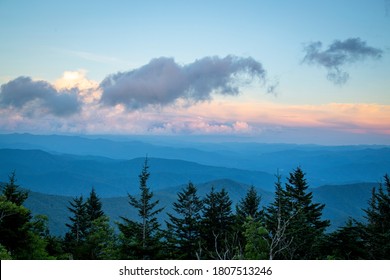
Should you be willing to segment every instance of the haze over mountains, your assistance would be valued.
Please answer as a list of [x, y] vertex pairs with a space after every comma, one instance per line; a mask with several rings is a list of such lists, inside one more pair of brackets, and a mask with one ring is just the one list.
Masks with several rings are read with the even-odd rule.
[[217, 188], [225, 187], [235, 204], [244, 196], [248, 187], [253, 184], [262, 196], [262, 205], [267, 205], [273, 197], [275, 173], [279, 172], [283, 179], [298, 165], [307, 173], [306, 177], [316, 202], [325, 203], [324, 216], [332, 220], [332, 228], [342, 225], [349, 216], [361, 219], [373, 186], [377, 186], [384, 174], [390, 172], [390, 146], [327, 146], [284, 144], [268, 144], [241, 142], [207, 142], [176, 138], [126, 137], [107, 137], [16, 134], [2, 134], [0, 138], [0, 181], [6, 181], [11, 171], [16, 171], [18, 182], [21, 186], [30, 190], [30, 197], [27, 201], [28, 207], [36, 214], [45, 214], [49, 216], [50, 228], [57, 234], [63, 234], [66, 228], [55, 225], [64, 225], [68, 218], [67, 208], [69, 199], [80, 194], [87, 195], [93, 186], [103, 199], [104, 209], [114, 222], [120, 216], [134, 216], [127, 202], [127, 193], [134, 194], [138, 193], [138, 175], [144, 162], [144, 157], [148, 155], [151, 175], [149, 183], [156, 196], [166, 208], [164, 215], [168, 212], [177, 192], [190, 181], [196, 185], [201, 196], [205, 195], [213, 185]]
[[[65, 161], [79, 161], [89, 160], [101, 164], [110, 162], [107, 158], [126, 161], [147, 156], [151, 158], [183, 160], [209, 166], [231, 168], [269, 173], [273, 179], [273, 175], [279, 171], [282, 175], [286, 175], [294, 168], [300, 166], [306, 173], [311, 186], [318, 186], [326, 184], [339, 184], [365, 182], [377, 182], [390, 168], [390, 147], [377, 145], [329, 146], [284, 144], [268, 144], [245, 142], [208, 142], [183, 140], [175, 138], [166, 138], [160, 137], [106, 138], [67, 136], [52, 135], [42, 136], [27, 134], [9, 134], [0, 136], [0, 148], [31, 150], [41, 150], [52, 154], [61, 156]], [[168, 166], [176, 162], [162, 163], [171, 173], [176, 171]], [[265, 181], [260, 187], [273, 190], [273, 185], [267, 186]], [[157, 171], [159, 164], [150, 167]], [[243, 183], [253, 184], [258, 181], [248, 181]], [[95, 157], [76, 157], [72, 155], [89, 156]], [[121, 161], [111, 161], [115, 165]], [[196, 178], [186, 178], [192, 180], [196, 181]], [[127, 168], [131, 173], [131, 166]], [[105, 158], [98, 159], [96, 156]]]

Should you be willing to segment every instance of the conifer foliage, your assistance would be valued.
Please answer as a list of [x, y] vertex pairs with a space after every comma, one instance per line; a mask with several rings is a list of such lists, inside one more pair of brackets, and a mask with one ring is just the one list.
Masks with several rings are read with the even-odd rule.
[[244, 198], [240, 200], [236, 206], [235, 223], [234, 228], [237, 239], [236, 240], [237, 243], [238, 257], [244, 255], [244, 251], [250, 241], [246, 237], [252, 238], [253, 236], [246, 232], [253, 230], [254, 225], [261, 226], [264, 224], [264, 210], [260, 209], [261, 200], [261, 196], [257, 192], [254, 186], [251, 186], [248, 190]]
[[171, 248], [176, 258], [183, 259], [197, 259], [199, 256], [199, 250], [201, 243], [200, 234], [201, 210], [203, 206], [203, 202], [198, 196], [196, 187], [190, 182], [182, 191], [178, 193], [178, 201], [173, 203], [173, 209], [176, 214], [168, 214], [169, 220], [167, 223], [167, 231], [169, 236], [169, 240], [172, 246]]
[[164, 208], [155, 208], [159, 205], [159, 200], [152, 201], [153, 197], [153, 193], [147, 184], [150, 174], [149, 172], [148, 159], [146, 158], [141, 172], [139, 176], [139, 184], [140, 194], [139, 198], [129, 194], [128, 196], [130, 205], [136, 209], [138, 213], [139, 221], [134, 221], [122, 216], [121, 218], [123, 222], [117, 224], [122, 235], [121, 245], [121, 251], [124, 258], [147, 259], [155, 259], [160, 257], [162, 243], [161, 242], [162, 232], [156, 215], [160, 213]]
[[390, 178], [387, 173], [384, 177], [384, 183], [380, 183], [378, 190], [374, 188], [372, 192], [372, 196], [368, 207], [365, 211], [367, 221], [367, 225], [363, 226], [364, 230], [363, 238], [367, 240], [366, 247], [371, 259], [390, 259]]
[[47, 230], [46, 224], [41, 223], [46, 217], [33, 217], [30, 210], [23, 206], [24, 202], [28, 197], [28, 192], [21, 189], [16, 180], [16, 173], [13, 171], [9, 177], [9, 180], [2, 189], [0, 197], [0, 249], [1, 255], [8, 259], [51, 259], [46, 250], [47, 242], [41, 234]]
[[281, 187], [280, 177], [276, 187], [276, 193], [275, 200], [268, 210], [268, 223], [271, 234], [271, 244], [274, 240], [275, 250], [278, 254], [278, 258], [285, 259], [312, 259], [319, 255], [318, 250], [326, 229], [330, 223], [328, 220], [322, 220], [322, 211], [325, 205], [312, 202], [313, 195], [308, 190], [308, 185], [306, 181], [304, 171], [299, 167], [289, 174], [284, 190]]
[[74, 199], [68, 203], [71, 205], [67, 208], [72, 215], [69, 219], [71, 223], [67, 223], [66, 226], [70, 229], [65, 238], [70, 242], [75, 243], [70, 246], [76, 245], [82, 243], [85, 239], [87, 234], [88, 224], [88, 217], [86, 207], [83, 196], [72, 198]]
[[[65, 236], [65, 246], [70, 258], [75, 259], [100, 259], [104, 256], [105, 259], [114, 258], [105, 251], [113, 250], [112, 246], [114, 246], [114, 233], [109, 224], [109, 220], [102, 210], [102, 204], [94, 188], [92, 188], [89, 196], [85, 202], [83, 196], [75, 197], [69, 204], [68, 210], [73, 215], [69, 217], [70, 223], [65, 224], [69, 229]], [[103, 236], [106, 240], [102, 240]]]
[[239, 203], [236, 208], [236, 214], [240, 220], [245, 221], [247, 217], [251, 217], [253, 220], [258, 221], [263, 219], [264, 211], [260, 209], [261, 200], [261, 196], [259, 196], [254, 186], [251, 186], [248, 191], [246, 195]]
[[234, 238], [233, 233], [234, 217], [232, 211], [232, 202], [226, 190], [223, 188], [218, 192], [212, 187], [211, 191], [206, 196], [204, 200], [203, 215], [201, 226], [202, 226], [201, 233], [205, 253], [207, 258], [216, 259], [231, 259], [234, 254]]
[[349, 220], [345, 225], [330, 233], [325, 232], [330, 222], [321, 217], [325, 205], [313, 202], [313, 196], [309, 189], [303, 170], [299, 167], [292, 171], [284, 182], [281, 175], [276, 176], [274, 200], [266, 207], [261, 207], [261, 198], [253, 186], [249, 188], [244, 198], [239, 201], [233, 214], [231, 198], [225, 188], [212, 188], [203, 196], [198, 196], [198, 189], [191, 182], [177, 193], [177, 199], [172, 205], [172, 211], [167, 213], [166, 228], [161, 228], [160, 223], [163, 209], [155, 199], [148, 182], [150, 175], [147, 157], [139, 175], [139, 196], [128, 195], [128, 202], [138, 218], [132, 219], [121, 216], [121, 222], [117, 222], [119, 233], [115, 232], [103, 210], [101, 200], [93, 187], [87, 199], [82, 196], [74, 197], [69, 203], [69, 221], [66, 225], [68, 230], [64, 238], [51, 236], [48, 227], [48, 217], [41, 215], [33, 216], [30, 210], [23, 206], [29, 194], [17, 184], [15, 172], [10, 174], [8, 182], [0, 185], [0, 259], [170, 259], [366, 259], [390, 259], [390, 177], [385, 174], [383, 183], [372, 190], [372, 195], [365, 210], [366, 221]]

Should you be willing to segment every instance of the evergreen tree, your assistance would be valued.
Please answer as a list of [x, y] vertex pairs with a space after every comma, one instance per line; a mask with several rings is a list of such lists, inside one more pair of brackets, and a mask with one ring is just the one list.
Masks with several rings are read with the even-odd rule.
[[314, 259], [320, 255], [319, 248], [324, 236], [324, 232], [330, 223], [328, 220], [321, 220], [322, 215], [322, 211], [325, 205], [312, 202], [312, 193], [307, 191], [308, 187], [304, 173], [300, 167], [291, 172], [284, 189], [282, 189], [279, 176], [276, 186], [275, 200], [267, 210], [267, 227], [270, 232], [270, 258], [293, 259]]
[[1, 244], [0, 245], [0, 260], [12, 260], [12, 258], [10, 254], [5, 247]]
[[102, 203], [94, 188], [92, 188], [90, 194], [85, 203], [86, 212], [87, 218], [87, 223], [85, 243], [85, 252], [88, 259], [96, 260], [109, 259], [113, 259], [117, 258], [116, 253], [116, 239], [113, 228], [109, 224], [109, 219], [104, 213], [102, 209]]
[[237, 241], [239, 250], [238, 255], [242, 256], [244, 254], [243, 250], [245, 248], [247, 241], [245, 237], [245, 233], [246, 229], [244, 225], [247, 221], [248, 217], [252, 219], [250, 220], [256, 224], [262, 224], [264, 219], [264, 211], [260, 210], [261, 196], [259, 196], [254, 186], [251, 186], [247, 192], [244, 198], [240, 200], [236, 207], [236, 219], [234, 229], [237, 235]]
[[103, 216], [104, 214], [103, 210], [102, 209], [102, 204], [94, 188], [93, 187], [88, 198], [86, 202], [86, 213], [88, 217], [88, 220], [91, 222]]
[[366, 248], [369, 254], [369, 258], [374, 259], [390, 259], [390, 177], [386, 174], [384, 177], [384, 184], [380, 184], [377, 192], [374, 187], [369, 204], [368, 209], [364, 210], [366, 214], [367, 224], [364, 228], [364, 238], [366, 242]]
[[4, 197], [5, 196], [6, 200], [18, 206], [21, 206], [25, 201], [28, 197], [28, 192], [20, 189], [20, 186], [16, 184], [16, 174], [14, 170], [9, 177], [9, 181], [5, 186], [3, 192]]
[[0, 208], [3, 208], [3, 216], [0, 222], [0, 244], [4, 246], [5, 250], [10, 254], [13, 259], [26, 259], [25, 254], [29, 249], [31, 244], [31, 237], [29, 232], [31, 227], [30, 223], [29, 223], [32, 217], [30, 210], [22, 205], [17, 205], [14, 203], [6, 200], [5, 196], [1, 196], [0, 201]]
[[47, 250], [49, 234], [48, 223], [48, 217], [44, 215], [36, 215], [30, 220], [29, 225], [30, 230], [29, 231], [29, 239], [31, 243], [28, 249], [24, 251], [23, 259], [38, 260], [44, 260], [55, 259], [54, 257], [49, 255]]
[[112, 260], [118, 258], [117, 249], [117, 239], [115, 235], [114, 230], [109, 224], [109, 219], [106, 215], [102, 215], [92, 221], [90, 231], [86, 238], [86, 243], [89, 249], [89, 259], [96, 260]]
[[200, 229], [201, 211], [203, 204], [198, 196], [196, 187], [190, 182], [185, 189], [178, 193], [178, 201], [173, 203], [173, 209], [176, 213], [176, 215], [168, 214], [170, 222], [167, 222], [168, 233], [170, 233], [170, 243], [174, 245], [170, 248], [174, 253], [174, 258], [183, 259], [197, 259], [197, 252], [200, 246]]
[[140, 197], [138, 198], [129, 194], [129, 204], [133, 207], [138, 210], [138, 216], [140, 221], [133, 221], [121, 216], [123, 223], [119, 223], [118, 226], [121, 233], [122, 249], [122, 257], [126, 258], [147, 259], [154, 259], [159, 258], [162, 233], [156, 216], [164, 209], [162, 208], [155, 209], [160, 202], [157, 200], [152, 202], [153, 194], [147, 184], [147, 182], [150, 176], [148, 162], [146, 157], [140, 176], [139, 174], [140, 184]]
[[202, 225], [202, 230], [201, 234], [204, 248], [208, 258], [217, 259], [230, 259], [234, 257], [236, 248], [234, 248], [236, 244], [233, 231], [234, 217], [231, 208], [232, 202], [230, 199], [228, 194], [224, 188], [219, 192], [215, 192], [214, 186], [206, 196], [204, 200], [203, 218], [201, 223]]
[[244, 250], [244, 258], [248, 260], [252, 260], [269, 259], [269, 247], [267, 239], [268, 232], [267, 231], [260, 221], [257, 221], [250, 216], [248, 216], [243, 226], [244, 230], [244, 236], [246, 240]]
[[78, 243], [84, 241], [87, 234], [88, 222], [88, 217], [86, 209], [86, 204], [84, 203], [84, 199], [82, 195], [81, 196], [73, 198], [73, 201], [70, 201], [70, 207], [67, 209], [74, 215], [68, 218], [72, 223], [66, 225], [69, 229], [68, 236], [70, 237]]
[[87, 212], [86, 204], [82, 195], [81, 196], [73, 198], [73, 200], [69, 202], [71, 206], [67, 208], [73, 215], [68, 219], [72, 222], [65, 225], [70, 229], [65, 236], [65, 243], [67, 250], [71, 255], [72, 258], [77, 259], [89, 259], [88, 250], [85, 243], [88, 231], [88, 227], [90, 223], [89, 218]]
[[364, 241], [362, 237], [362, 228], [360, 224], [351, 219], [349, 219], [346, 224], [328, 235], [322, 247], [324, 254], [328, 259], [353, 260], [360, 260], [368, 258], [367, 250]]
[[286, 185], [286, 197], [288, 202], [287, 207], [291, 217], [293, 217], [287, 228], [288, 232], [292, 239], [288, 252], [288, 257], [292, 259], [314, 259], [319, 254], [318, 247], [324, 236], [325, 229], [329, 226], [330, 222], [329, 220], [321, 220], [322, 215], [322, 211], [325, 205], [311, 202], [313, 197], [312, 192], [307, 192], [308, 186], [304, 173], [300, 167], [299, 167], [292, 172], [291, 172]]
[[263, 219], [264, 211], [260, 209], [261, 197], [257, 192], [254, 186], [251, 186], [247, 192], [245, 197], [241, 200], [240, 201], [236, 207], [236, 214], [241, 221], [245, 221], [247, 217], [252, 217], [253, 220], [258, 221]]
[[46, 250], [46, 242], [40, 234], [38, 224], [39, 217], [34, 220], [29, 209], [28, 209], [22, 205], [28, 197], [28, 193], [20, 189], [20, 186], [16, 184], [16, 176], [14, 171], [9, 177], [9, 181], [4, 187], [0, 196], [0, 242], [4, 251], [13, 259], [48, 259], [49, 257]]
[[0, 195], [0, 223], [2, 222], [3, 218], [14, 215], [14, 214], [18, 213], [20, 206], [19, 206], [12, 202], [8, 200], [7, 200], [6, 196], [2, 195]]
[[265, 217], [266, 228], [268, 229], [269, 233], [269, 259], [283, 259], [283, 253], [289, 246], [293, 237], [287, 236], [286, 231], [287, 227], [290, 222], [292, 218], [289, 213], [287, 209], [288, 202], [285, 190], [283, 189], [281, 179], [281, 174], [276, 175], [277, 180], [275, 184], [275, 194], [274, 201], [266, 208]]
[[20, 186], [16, 184], [16, 176], [14, 171], [9, 177], [9, 181], [7, 182], [2, 190], [1, 200], [2, 218], [0, 222], [0, 242], [11, 255], [12, 258], [16, 259], [23, 258], [20, 256], [24, 255], [24, 252], [29, 246], [30, 237], [29, 232], [29, 223], [32, 217], [31, 212], [23, 206], [24, 201], [28, 198], [28, 193], [20, 189]]

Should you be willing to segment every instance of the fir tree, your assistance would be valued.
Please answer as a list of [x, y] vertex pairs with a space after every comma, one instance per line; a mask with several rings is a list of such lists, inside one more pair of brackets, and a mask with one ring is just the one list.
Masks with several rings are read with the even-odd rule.
[[6, 200], [18, 206], [21, 206], [25, 201], [28, 197], [28, 192], [20, 189], [20, 186], [16, 184], [16, 174], [14, 170], [9, 177], [9, 181], [5, 186], [3, 192], [4, 197], [5, 196]]
[[287, 210], [293, 218], [287, 228], [288, 232], [287, 233], [292, 239], [288, 252], [288, 258], [295, 259], [314, 259], [318, 254], [318, 247], [324, 236], [324, 231], [330, 224], [329, 220], [321, 220], [323, 210], [326, 205], [311, 202], [313, 197], [312, 192], [308, 192], [308, 185], [305, 178], [305, 174], [300, 167], [291, 172], [286, 185]]
[[204, 204], [202, 224], [202, 236], [205, 252], [207, 253], [207, 257], [214, 259], [231, 259], [235, 253], [235, 245], [233, 233], [234, 216], [233, 216], [231, 208], [232, 202], [230, 199], [228, 194], [224, 188], [219, 192], [215, 192], [214, 186], [206, 196], [204, 200]]
[[90, 194], [85, 203], [87, 219], [87, 225], [85, 243], [85, 252], [88, 259], [96, 260], [101, 259], [116, 259], [116, 238], [114, 234], [114, 231], [109, 224], [109, 219], [104, 213], [102, 209], [102, 203], [94, 188], [92, 188]]
[[251, 186], [248, 190], [244, 198], [240, 200], [236, 207], [236, 219], [234, 227], [237, 237], [238, 248], [239, 250], [238, 255], [242, 256], [244, 254], [243, 250], [247, 241], [245, 237], [245, 229], [244, 225], [248, 218], [257, 223], [258, 222], [262, 225], [264, 217], [264, 211], [260, 210], [261, 196], [259, 196], [254, 186]]
[[276, 185], [275, 201], [267, 208], [267, 227], [270, 232], [270, 258], [293, 259], [313, 259], [319, 256], [319, 248], [324, 236], [324, 232], [330, 223], [328, 220], [321, 220], [322, 215], [322, 211], [325, 205], [312, 202], [312, 193], [307, 191], [309, 186], [306, 181], [304, 173], [300, 167], [291, 172], [284, 189], [281, 187], [280, 176]]
[[102, 209], [102, 204], [94, 188], [93, 187], [88, 198], [86, 202], [86, 213], [88, 217], [88, 218], [91, 222], [103, 216], [105, 214], [104, 213]]
[[248, 216], [245, 221], [243, 226], [244, 230], [244, 236], [246, 241], [244, 248], [244, 258], [248, 260], [252, 260], [269, 259], [269, 245], [266, 238], [268, 234], [267, 230], [265, 228], [260, 221], [256, 221], [250, 216]]
[[117, 239], [115, 235], [114, 230], [109, 224], [109, 219], [106, 215], [102, 215], [92, 221], [90, 231], [86, 238], [86, 243], [89, 249], [89, 259], [96, 260], [109, 260], [118, 258], [117, 249]]
[[65, 243], [68, 251], [73, 259], [88, 259], [88, 250], [85, 242], [87, 235], [90, 222], [87, 213], [86, 205], [84, 202], [83, 196], [76, 197], [70, 202], [70, 207], [67, 208], [73, 215], [68, 219], [72, 222], [65, 225], [70, 229], [65, 236]]
[[236, 214], [240, 220], [244, 222], [245, 221], [247, 217], [252, 217], [253, 220], [258, 221], [263, 219], [264, 211], [260, 210], [261, 196], [259, 196], [254, 186], [251, 186], [247, 192], [245, 197], [240, 201], [236, 207]]
[[174, 257], [180, 259], [196, 259], [198, 250], [200, 245], [200, 229], [201, 211], [203, 204], [198, 196], [196, 187], [190, 182], [185, 189], [178, 193], [178, 201], [173, 203], [173, 210], [177, 213], [174, 215], [168, 214], [170, 222], [167, 222], [167, 227], [171, 238], [170, 243], [173, 244], [171, 250], [173, 250], [175, 255]]
[[352, 260], [360, 260], [368, 258], [367, 250], [364, 241], [362, 237], [362, 228], [360, 224], [350, 218], [346, 223], [346, 224], [328, 235], [322, 247], [322, 251], [325, 252], [324, 257], [329, 259]]
[[283, 253], [290, 245], [292, 238], [286, 234], [286, 229], [292, 218], [288, 212], [286, 208], [288, 202], [285, 191], [282, 186], [281, 175], [277, 174], [276, 176], [277, 180], [275, 184], [275, 194], [274, 201], [266, 208], [265, 217], [266, 228], [268, 229], [269, 233], [269, 259], [278, 259], [283, 258]]
[[5, 247], [1, 244], [0, 245], [0, 260], [12, 260], [12, 258], [10, 254]]
[[39, 221], [38, 223], [39, 217], [34, 220], [29, 209], [28, 209], [22, 205], [28, 197], [28, 193], [20, 189], [20, 186], [16, 184], [16, 176], [14, 171], [9, 177], [9, 181], [4, 187], [0, 196], [0, 243], [9, 256], [14, 259], [48, 259], [49, 257], [46, 250], [46, 243], [43, 237], [38, 230]]
[[74, 215], [68, 218], [72, 223], [66, 225], [69, 229], [68, 235], [74, 240], [78, 243], [84, 241], [87, 234], [88, 222], [88, 217], [86, 209], [86, 205], [84, 202], [83, 196], [73, 198], [73, 201], [70, 201], [70, 207], [67, 209]]
[[2, 218], [0, 221], [0, 242], [11, 255], [13, 258], [18, 259], [29, 246], [29, 233], [30, 227], [29, 223], [32, 218], [31, 212], [23, 206], [24, 201], [28, 198], [28, 193], [20, 189], [20, 186], [16, 184], [16, 176], [14, 171], [9, 177], [9, 181], [5, 185], [3, 189], [0, 201], [1, 204], [0, 209], [2, 209]]
[[159, 258], [161, 244], [160, 240], [162, 236], [160, 225], [157, 220], [157, 216], [164, 208], [156, 208], [159, 203], [158, 200], [152, 202], [153, 194], [147, 184], [150, 174], [148, 170], [149, 169], [147, 157], [146, 158], [140, 176], [139, 174], [140, 190], [140, 197], [138, 198], [129, 194], [129, 204], [137, 210], [138, 212], [139, 221], [133, 221], [121, 216], [123, 223], [117, 224], [122, 235], [122, 253], [124, 258], [149, 259], [154, 259]]
[[378, 192], [374, 187], [368, 208], [364, 210], [366, 214], [367, 224], [364, 228], [364, 238], [366, 242], [366, 248], [369, 253], [369, 258], [374, 259], [390, 259], [390, 177], [386, 174], [384, 177], [384, 184], [379, 184]]

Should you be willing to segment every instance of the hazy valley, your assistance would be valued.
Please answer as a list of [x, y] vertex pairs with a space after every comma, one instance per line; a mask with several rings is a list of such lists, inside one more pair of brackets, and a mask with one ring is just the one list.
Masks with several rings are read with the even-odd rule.
[[250, 185], [254, 185], [262, 197], [262, 205], [266, 206], [273, 198], [275, 175], [278, 171], [284, 179], [295, 167], [300, 166], [306, 173], [315, 201], [326, 204], [323, 217], [332, 220], [332, 229], [342, 225], [350, 217], [361, 219], [373, 187], [377, 186], [384, 174], [390, 170], [390, 148], [385, 146], [326, 146], [283, 144], [267, 144], [236, 142], [203, 142], [179, 141], [175, 139], [161, 139], [162, 144], [158, 144], [155, 139], [130, 139], [122, 138], [110, 139], [67, 136], [41, 136], [26, 134], [11, 134], [0, 136], [0, 179], [5, 182], [9, 174], [15, 170], [19, 185], [30, 190], [30, 194], [26, 204], [36, 214], [44, 214], [48, 216], [50, 229], [55, 234], [63, 234], [66, 230], [65, 225], [69, 215], [67, 207], [73, 196], [87, 195], [93, 186], [102, 198], [104, 210], [111, 218], [112, 222], [118, 220], [120, 216], [135, 217], [136, 215], [127, 202], [127, 194], [138, 194], [138, 176], [146, 156], [149, 158], [151, 176], [150, 185], [156, 197], [165, 208], [160, 218], [164, 218], [182, 187], [190, 181], [196, 185], [201, 196], [205, 195], [213, 185], [217, 189], [224, 187], [236, 204], [245, 194]]

